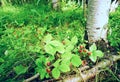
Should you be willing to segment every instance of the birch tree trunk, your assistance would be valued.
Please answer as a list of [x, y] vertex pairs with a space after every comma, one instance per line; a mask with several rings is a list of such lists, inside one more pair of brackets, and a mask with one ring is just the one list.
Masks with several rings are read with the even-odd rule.
[[53, 9], [57, 10], [58, 6], [58, 1], [60, 0], [52, 0], [52, 3]]
[[88, 13], [87, 17], [88, 15], [87, 20], [87, 24], [86, 29], [87, 27], [88, 40], [90, 44], [96, 42], [96, 41], [105, 40], [103, 41], [107, 42], [107, 32], [108, 28], [107, 27], [109, 16], [109, 12], [111, 0], [89, 0], [88, 5]]

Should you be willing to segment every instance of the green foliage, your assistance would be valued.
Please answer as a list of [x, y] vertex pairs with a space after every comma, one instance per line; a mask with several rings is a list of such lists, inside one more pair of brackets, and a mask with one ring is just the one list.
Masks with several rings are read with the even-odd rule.
[[[50, 61], [54, 68], [59, 68], [59, 75], [52, 74], [53, 77], [57, 78], [59, 77], [61, 72], [66, 72], [70, 71], [69, 65], [71, 59], [73, 55], [72, 53], [73, 53], [75, 47], [78, 42], [83, 42], [84, 40], [84, 29], [79, 22], [77, 18], [76, 20], [78, 21], [71, 22], [73, 21], [68, 22], [69, 26], [64, 25], [67, 21], [66, 19], [63, 24], [62, 26], [63, 19], [64, 15], [68, 19], [70, 15], [64, 13], [60, 13], [60, 17], [57, 12], [55, 13], [50, 12], [47, 14], [45, 10], [43, 9], [40, 9], [44, 11], [41, 11], [34, 7], [34, 10], [32, 7], [34, 6], [29, 6], [25, 5], [24, 8], [16, 7], [15, 9], [12, 5], [10, 9], [14, 8], [14, 10], [12, 11], [8, 9], [8, 11], [4, 11], [2, 8], [0, 12], [1, 16], [0, 23], [2, 28], [0, 32], [1, 33], [0, 42], [0, 55], [1, 53], [0, 60], [0, 74], [1, 76], [0, 81], [5, 79], [6, 75], [10, 76], [10, 74], [15, 72], [15, 74], [10, 77], [7, 77], [8, 80], [12, 80], [14, 78], [18, 78], [22, 76], [24, 74], [29, 73], [34, 74], [35, 71], [36, 73], [37, 71], [40, 75], [41, 80], [42, 79], [51, 77], [47, 71], [46, 70], [46, 62]], [[56, 21], [57, 20], [51, 21], [51, 17], [53, 20], [54, 16], [61, 22], [57, 22], [58, 28], [54, 25]], [[48, 16], [47, 22], [44, 23], [46, 24], [41, 24], [46, 20], [46, 16]], [[65, 66], [64, 70], [60, 70], [61, 66]], [[68, 58], [62, 55], [64, 55], [65, 54], [71, 56]], [[65, 45], [61, 42], [65, 39]], [[24, 70], [20, 70], [20, 69], [25, 67], [25, 69]], [[76, 28], [75, 26], [78, 22], [78, 26]], [[55, 26], [53, 27], [54, 29], [51, 28], [51, 25]], [[33, 69], [32, 68], [36, 70], [33, 72], [31, 69]], [[26, 7], [31, 9], [26, 10]], [[51, 67], [47, 66], [49, 70]], [[18, 12], [12, 12], [15, 11], [18, 10]], [[54, 65], [55, 62], [59, 62], [55, 64]], [[16, 75], [17, 73], [17, 77], [15, 77]], [[81, 28], [77, 28], [80, 27], [81, 25]], [[75, 55], [77, 55], [78, 54], [73, 54]], [[32, 18], [29, 17], [32, 16]], [[64, 63], [68, 62], [67, 63], [67, 64]], [[28, 13], [27, 15], [25, 14]], [[53, 14], [48, 14], [51, 13]], [[67, 28], [69, 27], [70, 29]], [[21, 66], [18, 65], [20, 64]]]
[[15, 71], [17, 75], [23, 74], [27, 71], [28, 67], [25, 67], [21, 65], [14, 67], [14, 71]]
[[[62, 75], [67, 75], [67, 73], [70, 73], [75, 69], [81, 66], [82, 64], [83, 59], [87, 59], [89, 57], [88, 56], [87, 52], [84, 52], [86, 48], [85, 49], [85, 45], [80, 54], [78, 51], [79, 47], [78, 49], [79, 44], [83, 44], [85, 40], [84, 41], [85, 29], [85, 19], [83, 18], [82, 9], [78, 7], [76, 9], [76, 4], [74, 3], [68, 2], [69, 4], [67, 12], [65, 11], [61, 11], [57, 12], [52, 10], [51, 9], [50, 5], [44, 5], [48, 2], [44, 0], [33, 0], [36, 2], [33, 4], [25, 4], [21, 6], [19, 5], [12, 5], [0, 8], [0, 27], [1, 25], [0, 32], [0, 81], [14, 82], [13, 79], [16, 82], [28, 78], [27, 74], [31, 75], [29, 77], [35, 74], [35, 73], [39, 73], [40, 75], [40, 82], [42, 79], [53, 78], [58, 78]], [[102, 56], [100, 51], [95, 48], [90, 47], [92, 48], [89, 49], [94, 53], [95, 57], [100, 57]], [[8, 0], [10, 1], [14, 4], [23, 4], [18, 0]], [[69, 10], [69, 9], [74, 7], [74, 9]], [[26, 3], [28, 2], [24, 2], [22, 3]], [[37, 5], [33, 5], [37, 3]], [[44, 3], [45, 1], [45, 4], [41, 4]], [[95, 58], [94, 61], [96, 61]], [[26, 1], [28, 0], [23, 0]]]
[[52, 76], [57, 79], [58, 77], [59, 79], [60, 73], [59, 69], [55, 68], [52, 70]]
[[64, 53], [64, 45], [58, 41], [56, 40], [52, 41], [52, 38], [50, 34], [45, 37], [45, 41], [44, 42], [46, 43], [45, 47], [45, 51], [50, 54], [53, 55], [58, 51], [60, 53]]
[[69, 65], [65, 64], [61, 64], [59, 67], [60, 71], [62, 72], [66, 72], [70, 71], [70, 69]]
[[74, 66], [79, 67], [80, 64], [81, 66], [82, 62], [79, 56], [76, 55], [71, 58], [71, 62]]
[[4, 61], [4, 59], [0, 58], [0, 63], [3, 63]]
[[37, 66], [38, 66], [36, 69], [36, 70], [40, 75], [41, 80], [42, 79], [46, 77], [47, 75], [47, 73], [44, 65], [43, 62], [45, 58], [46, 57], [42, 56], [39, 58], [35, 60], [37, 61], [35, 61]]
[[102, 55], [104, 55], [102, 51], [98, 50], [97, 49], [96, 44], [95, 46], [95, 42], [93, 45], [91, 45], [89, 49], [91, 53], [89, 57], [93, 62], [96, 62], [98, 56], [100, 58], [104, 56]]
[[[40, 73], [40, 76], [44, 77], [40, 79], [46, 78], [45, 77], [46, 75], [50, 73], [51, 73], [51, 69], [52, 71], [52, 77], [57, 78], [59, 78], [61, 73], [63, 73], [70, 72], [71, 68], [70, 70], [70, 63], [73, 64], [74, 67], [79, 67], [81, 65], [81, 61], [80, 56], [76, 55], [78, 54], [73, 54], [73, 51], [75, 47], [78, 42], [78, 39], [75, 35], [72, 39], [71, 37], [71, 40], [66, 39], [65, 42], [65, 44], [63, 44], [63, 43], [59, 41], [54, 39], [51, 34], [47, 34], [43, 39], [43, 41], [45, 44], [44, 48], [42, 49], [45, 49], [45, 53], [43, 53], [47, 55], [45, 56], [40, 56], [36, 61], [37, 69], [41, 69], [42, 70], [47, 69], [46, 71], [42, 71], [42, 72], [38, 70], [35, 70]], [[50, 61], [51, 63], [50, 65], [46, 65], [46, 61], [47, 62]], [[51, 60], [49, 60], [49, 56], [50, 58], [52, 55], [53, 59]], [[71, 46], [73, 47], [69, 47], [69, 45]], [[48, 70], [49, 67], [49, 72]], [[51, 67], [52, 65], [52, 68]]]
[[62, 5], [62, 9], [61, 7], [62, 11], [72, 11], [76, 9], [78, 7], [75, 1], [71, 1], [71, 0], [68, 1], [62, 0], [61, 5]]
[[7, 6], [7, 4], [17, 5], [15, 4], [19, 5], [30, 4], [30, 3], [38, 5], [40, 3], [44, 4], [45, 3], [48, 1], [38, 0], [4, 0], [4, 4], [5, 2]]
[[117, 11], [114, 13], [112, 13], [110, 14], [109, 27], [110, 30], [109, 31], [108, 39], [110, 43], [110, 46], [114, 47], [116, 50], [120, 50], [120, 35], [119, 37], [120, 29], [119, 31], [120, 25], [119, 27], [120, 21], [120, 6]]
[[[0, 64], [0, 72], [1, 76], [0, 80], [3, 80], [6, 76], [7, 74], [8, 76], [12, 73], [16, 72], [17, 73], [14, 76], [8, 77], [8, 79], [12, 78], [11, 79], [15, 78], [16, 75], [17, 74], [17, 77], [21, 76], [21, 74], [25, 74], [27, 73], [26, 71], [30, 72], [29, 71], [29, 65], [31, 68], [31, 64], [34, 68], [35, 64], [33, 63], [37, 56], [37, 54], [38, 56], [41, 52], [42, 54], [41, 47], [42, 46], [40, 40], [45, 31], [44, 32], [44, 28], [38, 28], [37, 31], [35, 26], [26, 26], [28, 27], [16, 28], [16, 29], [11, 27], [6, 29], [5, 31], [4, 29], [4, 33], [1, 37], [0, 42], [0, 48], [1, 46], [0, 51], [1, 55], [0, 56], [1, 59], [0, 60], [1, 61]], [[41, 31], [42, 33], [38, 32]], [[33, 39], [30, 38], [32, 37]], [[21, 70], [22, 69], [24, 70]]]

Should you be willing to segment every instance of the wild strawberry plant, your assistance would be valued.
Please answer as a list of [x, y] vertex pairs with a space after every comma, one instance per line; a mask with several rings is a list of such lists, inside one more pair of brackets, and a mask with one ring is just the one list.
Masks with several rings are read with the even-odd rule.
[[86, 49], [84, 45], [80, 45], [79, 48], [78, 52], [80, 53], [82, 57], [86, 57], [85, 58], [89, 56], [89, 57], [92, 62], [96, 62], [97, 58], [101, 58], [105, 55], [104, 54], [101, 50], [97, 50], [96, 44], [95, 43], [88, 48], [90, 49]]
[[74, 50], [76, 45], [78, 41], [78, 39], [75, 35], [71, 40], [66, 39], [65, 38], [64, 43], [54, 39], [53, 38], [50, 33], [49, 35], [48, 33], [47, 37], [46, 35], [43, 41], [45, 45], [44, 47], [45, 53], [45, 55], [41, 56], [36, 60], [36, 64], [37, 66], [36, 71], [40, 73], [40, 78], [42, 79], [46, 77], [46, 78], [50, 77], [59, 78], [61, 73], [65, 73], [70, 71], [73, 68], [70, 68], [70, 65], [73, 65], [74, 67], [78, 67], [80, 66], [82, 62], [79, 55], [73, 53], [73, 49]]
[[87, 62], [88, 61], [84, 60], [82, 62], [81, 57], [86, 57], [84, 58], [88, 57], [94, 62], [96, 62], [98, 56], [99, 57], [101, 58], [103, 55], [102, 51], [98, 50], [97, 49], [95, 44], [94, 44], [91, 46], [90, 46], [89, 50], [85, 48], [85, 46], [84, 45], [80, 45], [78, 51], [80, 54], [80, 55], [75, 52], [75, 48], [76, 48], [78, 41], [78, 39], [75, 35], [72, 39], [68, 40], [70, 39], [65, 39], [65, 40], [61, 42], [57, 40], [54, 39], [51, 34], [46, 35], [43, 39], [44, 47], [44, 49], [43, 47], [44, 51], [44, 55], [42, 54], [36, 59], [36, 63], [37, 67], [36, 68], [36, 73], [37, 71], [40, 75], [41, 80], [42, 79], [44, 78], [48, 78], [52, 77], [57, 79], [58, 78], [60, 77], [61, 73], [65, 73], [69, 72], [75, 68], [80, 67], [81, 64], [86, 66]]
[[88, 52], [89, 58], [94, 62], [96, 62], [98, 56], [100, 58], [104, 56], [103, 52], [99, 50], [97, 50], [97, 48], [95, 44], [94, 42], [94, 44], [90, 46], [89, 51], [91, 52]]

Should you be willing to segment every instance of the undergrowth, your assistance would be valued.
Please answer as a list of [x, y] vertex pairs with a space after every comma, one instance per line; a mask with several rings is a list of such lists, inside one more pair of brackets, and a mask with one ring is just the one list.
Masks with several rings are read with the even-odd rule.
[[[51, 5], [46, 6], [45, 4], [40, 4], [39, 2], [39, 5], [28, 4], [20, 5], [11, 5], [3, 7], [0, 7], [0, 60], [0, 82], [16, 82], [22, 81], [27, 78], [39, 72], [41, 76], [40, 77], [41, 79], [52, 78], [57, 78], [62, 74], [70, 74], [69, 71], [72, 70], [71, 73], [76, 72], [77, 72], [77, 67], [79, 67], [82, 65], [87, 65], [85, 64], [89, 61], [85, 61], [88, 60], [91, 62], [96, 62], [97, 58], [103, 56], [102, 52], [99, 50], [97, 50], [96, 45], [93, 44], [91, 48], [90, 49], [86, 49], [86, 43], [85, 45], [86, 40], [84, 39], [85, 35], [85, 22], [86, 22], [84, 18], [82, 9], [80, 7], [76, 8], [73, 10], [66, 11], [58, 10], [60, 11], [55, 11], [51, 9]], [[118, 50], [120, 49], [119, 29], [119, 21], [120, 23], [119, 16], [120, 13], [118, 9], [118, 11], [110, 16], [110, 26], [112, 30], [112, 32], [108, 37], [109, 42], [110, 40], [110, 45], [114, 47]], [[97, 55], [93, 54], [97, 52]], [[115, 21], [117, 22], [112, 22]]]

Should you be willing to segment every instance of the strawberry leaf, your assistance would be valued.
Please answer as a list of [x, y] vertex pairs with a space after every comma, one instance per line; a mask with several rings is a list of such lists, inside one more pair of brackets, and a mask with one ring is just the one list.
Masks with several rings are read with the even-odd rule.
[[90, 46], [89, 50], [92, 52], [96, 50], [97, 48], [95, 42], [94, 44]]
[[54, 62], [56, 63], [53, 63], [53, 65], [54, 67], [58, 67], [61, 60], [59, 59]]
[[60, 75], [60, 72], [58, 68], [54, 68], [52, 71], [52, 76], [56, 79], [58, 79]]
[[60, 71], [65, 72], [66, 72], [70, 71], [70, 67], [69, 66], [65, 64], [61, 64], [59, 67]]
[[49, 43], [52, 39], [52, 35], [50, 34], [49, 34], [44, 37], [44, 41], [45, 43]]
[[96, 54], [99, 58], [100, 56], [100, 58], [104, 56], [103, 52], [99, 50], [97, 50], [93, 53]]
[[55, 47], [49, 44], [46, 44], [45, 47], [45, 51], [49, 54], [54, 55], [56, 52], [56, 48], [53, 48]]
[[74, 66], [79, 67], [82, 63], [82, 62], [79, 56], [75, 55], [71, 58], [71, 62]]
[[89, 57], [91, 60], [92, 61], [95, 63], [97, 59], [97, 57], [93, 52]]
[[71, 40], [72, 44], [75, 45], [78, 41], [78, 39], [75, 35]]
[[65, 49], [64, 51], [64, 45], [58, 41], [56, 40], [52, 41], [49, 43], [49, 44], [53, 46], [56, 50], [57, 51], [61, 53], [64, 53]]
[[14, 71], [15, 71], [17, 75], [24, 74], [28, 69], [29, 68], [21, 65], [14, 67]]

